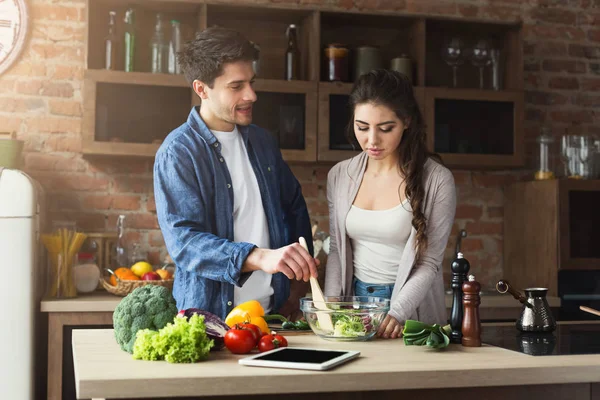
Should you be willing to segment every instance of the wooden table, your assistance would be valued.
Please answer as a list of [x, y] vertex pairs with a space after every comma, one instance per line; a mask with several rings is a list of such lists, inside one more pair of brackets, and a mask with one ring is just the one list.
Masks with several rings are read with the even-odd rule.
[[[115, 308], [122, 298], [103, 291], [98, 291], [88, 295], [84, 295], [71, 299], [45, 299], [41, 304], [41, 311], [48, 313], [49, 324], [48, 343], [48, 385], [47, 400], [63, 400], [63, 390], [62, 386], [63, 374], [63, 333], [64, 327], [77, 325], [82, 326], [112, 325], [112, 314]], [[480, 314], [482, 320], [516, 320], [522, 307], [520, 303], [508, 295], [483, 295], [481, 299]], [[555, 308], [560, 306], [560, 299], [555, 297], [549, 297], [548, 301], [551, 307]], [[446, 295], [446, 305], [448, 309], [448, 316], [452, 303], [452, 299], [450, 295]]]
[[77, 326], [112, 325], [112, 315], [115, 308], [122, 298], [105, 292], [95, 292], [91, 294], [71, 299], [46, 299], [41, 302], [41, 312], [48, 312], [48, 358], [47, 381], [47, 400], [63, 400], [62, 382], [63, 378], [63, 334], [65, 326]]
[[592, 384], [600, 380], [600, 357], [596, 355], [531, 356], [488, 345], [477, 348], [469, 348], [454, 344], [441, 351], [417, 346], [405, 346], [401, 340], [375, 340], [367, 342], [332, 342], [321, 339], [314, 335], [288, 336], [289, 346], [329, 349], [357, 350], [361, 352], [360, 358], [332, 370], [324, 372], [241, 366], [237, 361], [244, 355], [235, 355], [226, 350], [211, 353], [209, 360], [193, 364], [169, 364], [163, 361], [137, 361], [119, 348], [114, 339], [112, 330], [78, 330], [73, 333], [73, 350], [78, 398], [110, 399], [115, 398], [160, 398], [190, 396], [219, 399], [230, 399], [243, 394], [245, 399], [277, 399], [285, 395], [286, 400], [327, 399], [397, 399], [415, 395], [421, 400], [450, 398], [517, 399], [556, 399], [583, 400], [598, 399], [600, 387]]

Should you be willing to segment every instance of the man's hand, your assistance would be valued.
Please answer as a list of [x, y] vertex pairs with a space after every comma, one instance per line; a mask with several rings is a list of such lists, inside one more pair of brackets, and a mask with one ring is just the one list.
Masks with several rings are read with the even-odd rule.
[[281, 272], [291, 280], [293, 279], [301, 281], [308, 282], [311, 276], [318, 277], [317, 268], [319, 261], [315, 259], [297, 242], [292, 244], [275, 250], [267, 249], [255, 248], [248, 256], [241, 271], [246, 272], [257, 270], [262, 270], [270, 274]]
[[380, 326], [377, 332], [377, 337], [386, 338], [391, 338], [393, 339], [402, 337], [402, 332], [403, 326], [393, 317], [388, 314]]

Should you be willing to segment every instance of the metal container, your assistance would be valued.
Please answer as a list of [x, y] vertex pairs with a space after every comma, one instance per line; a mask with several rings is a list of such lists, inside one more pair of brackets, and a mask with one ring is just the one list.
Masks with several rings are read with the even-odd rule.
[[355, 49], [354, 54], [354, 76], [353, 74], [354, 80], [357, 80], [359, 76], [370, 71], [374, 69], [378, 69], [383, 67], [381, 53], [379, 48], [372, 46], [362, 46]]
[[509, 292], [516, 299], [520, 301], [523, 305], [520, 317], [516, 322], [516, 328], [522, 332], [553, 332], [556, 328], [556, 322], [553, 316], [549, 305], [546, 298], [548, 288], [530, 288], [524, 289], [525, 297], [520, 293], [510, 286], [509, 282], [505, 280], [500, 280], [496, 285], [498, 292], [503, 293]]
[[412, 83], [413, 81], [413, 70], [412, 61], [407, 55], [403, 54], [402, 55], [391, 60], [390, 69], [397, 71], [407, 76]]

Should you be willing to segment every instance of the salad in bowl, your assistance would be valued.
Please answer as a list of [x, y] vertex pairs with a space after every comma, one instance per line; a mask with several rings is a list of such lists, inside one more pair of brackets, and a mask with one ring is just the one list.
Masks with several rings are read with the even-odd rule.
[[[342, 296], [338, 297], [324, 297], [325, 303], [313, 302], [313, 298], [301, 298], [300, 306], [306, 320], [315, 334], [324, 339], [338, 341], [366, 341], [373, 337], [390, 309], [390, 300], [385, 298], [365, 296]], [[320, 308], [324, 305], [326, 309]]]

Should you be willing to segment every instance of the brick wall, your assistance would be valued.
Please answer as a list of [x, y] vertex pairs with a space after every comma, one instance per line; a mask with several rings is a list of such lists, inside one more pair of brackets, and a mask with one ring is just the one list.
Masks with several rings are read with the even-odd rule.
[[[164, 255], [163, 241], [157, 225], [152, 190], [151, 161], [105, 160], [88, 160], [81, 157], [82, 78], [84, 69], [85, 0], [29, 0], [33, 19], [30, 41], [20, 61], [0, 78], [0, 131], [13, 130], [26, 141], [24, 169], [41, 182], [48, 192], [48, 206], [51, 219], [75, 219], [82, 230], [113, 229], [118, 213], [128, 214], [131, 240], [147, 243], [150, 260], [157, 264]], [[598, 133], [596, 112], [600, 99], [600, 0], [272, 0], [276, 2], [325, 5], [330, 8], [391, 10], [504, 20], [522, 18], [525, 24], [524, 58], [525, 66], [527, 154], [533, 154], [534, 140], [542, 124], [547, 124], [557, 136], [567, 127], [577, 132]], [[485, 286], [490, 286], [502, 275], [503, 211], [503, 185], [526, 177], [525, 171], [482, 172], [477, 171], [454, 171], [459, 201], [455, 225], [447, 253], [449, 259], [458, 229], [467, 228], [470, 236], [462, 243], [474, 270]], [[327, 208], [325, 194], [327, 166], [294, 166], [293, 170], [302, 184], [312, 217], [327, 229]]]

